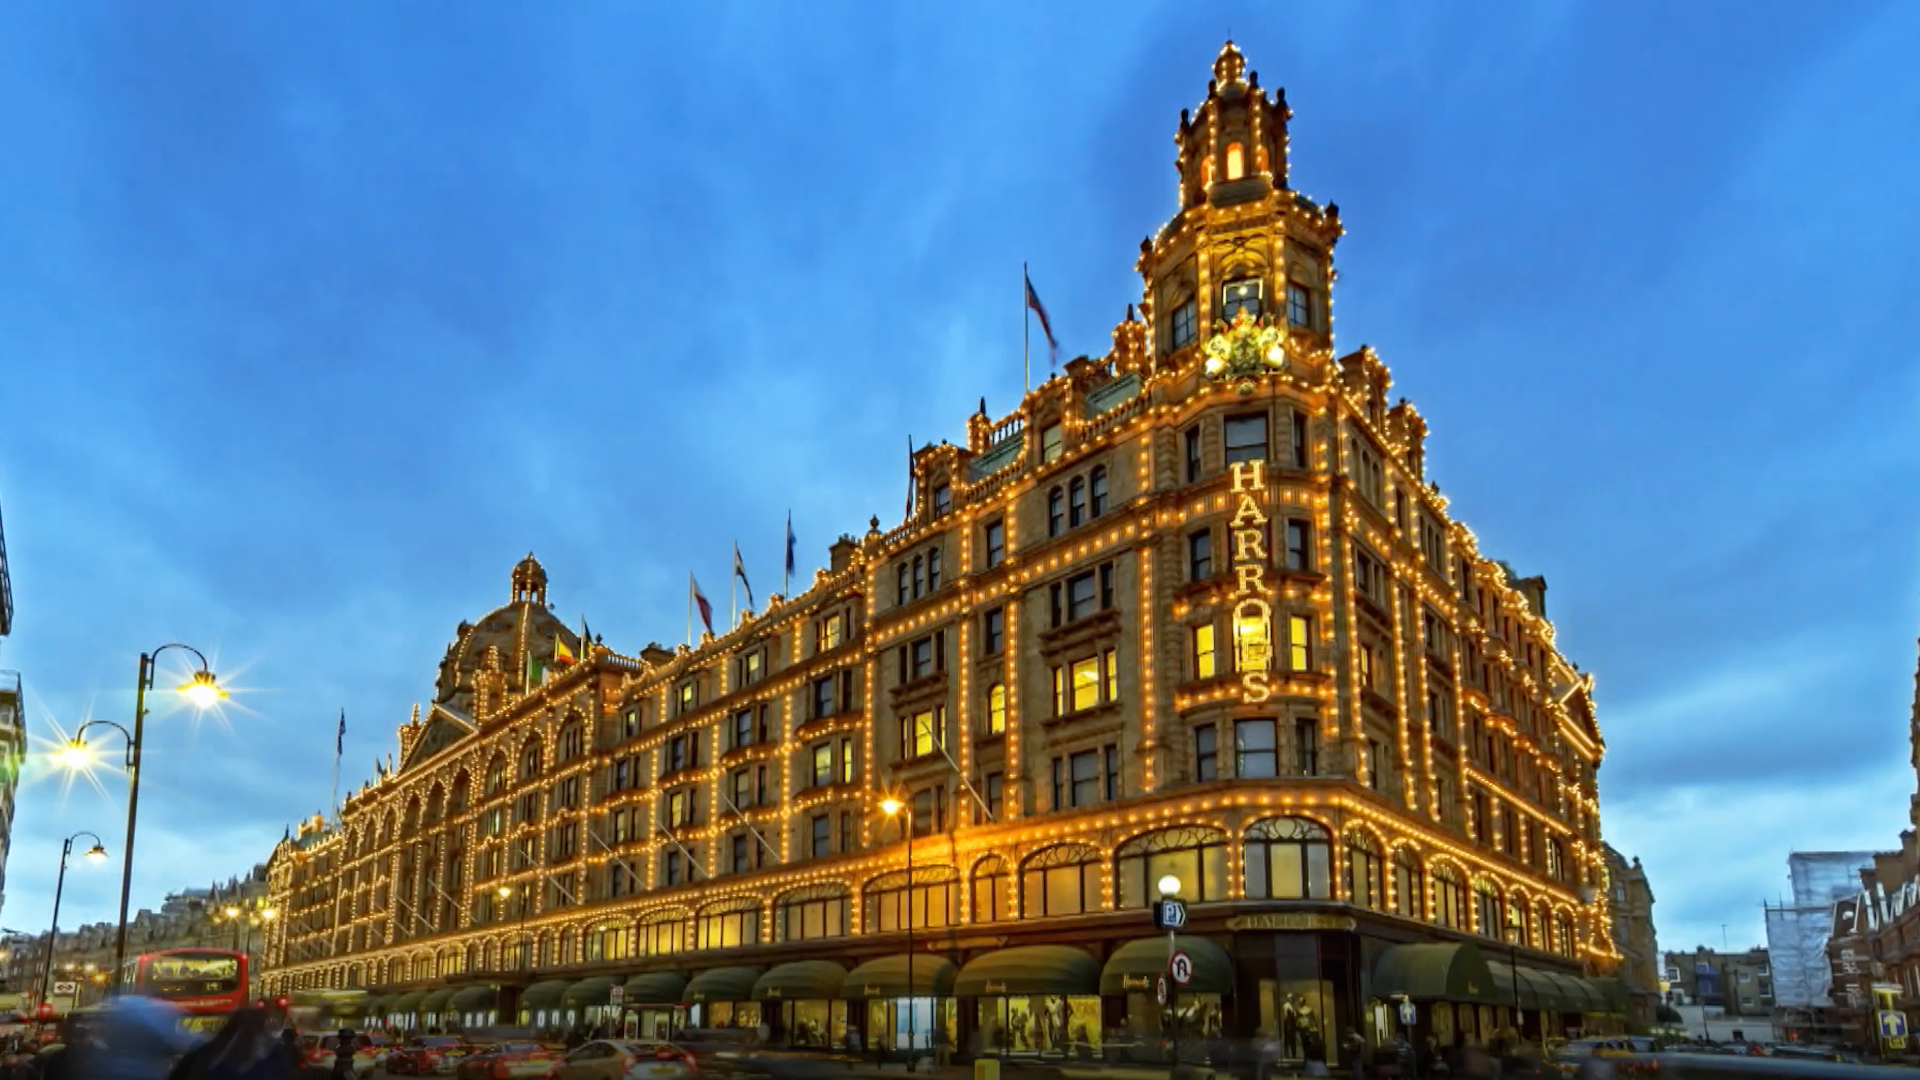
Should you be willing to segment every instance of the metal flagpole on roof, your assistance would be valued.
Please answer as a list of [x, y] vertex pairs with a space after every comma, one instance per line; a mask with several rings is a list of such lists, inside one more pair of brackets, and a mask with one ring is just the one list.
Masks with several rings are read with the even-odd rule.
[[1031, 389], [1030, 362], [1030, 336], [1031, 306], [1027, 296], [1030, 286], [1027, 263], [1023, 260], [1022, 266], [1023, 282], [1022, 304], [1023, 316], [1023, 394]]
[[[765, 849], [772, 853], [777, 864], [784, 862], [779, 853], [758, 829], [749, 821], [745, 821], [746, 827]], [[746, 815], [725, 790], [721, 789], [719, 793], [729, 809], [744, 820]]]

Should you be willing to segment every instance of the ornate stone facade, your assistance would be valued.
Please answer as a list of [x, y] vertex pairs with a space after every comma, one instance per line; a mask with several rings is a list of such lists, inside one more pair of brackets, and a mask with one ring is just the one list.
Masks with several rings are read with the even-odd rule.
[[[1603, 754], [1588, 677], [1559, 654], [1544, 584], [1487, 557], [1425, 473], [1426, 425], [1370, 347], [1337, 355], [1331, 331], [1332, 252], [1343, 231], [1338, 210], [1288, 188], [1288, 109], [1227, 46], [1199, 111], [1180, 117], [1179, 211], [1139, 248], [1144, 297], [1115, 329], [1106, 356], [1073, 360], [1003, 417], [973, 416], [965, 445], [931, 444], [914, 452], [915, 499], [905, 522], [840, 539], [810, 586], [687, 648], [645, 647], [632, 656], [580, 640], [545, 610], [545, 574], [529, 562], [514, 570], [514, 603], [463, 629], [442, 668], [435, 705], [402, 728], [400, 765], [348, 799], [338, 825], [305, 830], [273, 853], [272, 896], [286, 914], [270, 955], [273, 988], [366, 987], [417, 1009], [420, 991], [499, 987], [500, 1008], [561, 978], [603, 983], [628, 976], [902, 952], [909, 909], [922, 964], [942, 971], [1025, 943], [1071, 943], [1110, 964], [1124, 941], [1152, 935], [1145, 905], [1162, 873], [1181, 877], [1193, 933], [1232, 951], [1239, 993], [1214, 1020], [1240, 1034], [1316, 1010], [1327, 1047], [1351, 1024], [1378, 1035], [1396, 988], [1379, 958], [1397, 944], [1475, 943], [1522, 968], [1490, 986], [1479, 950], [1461, 952], [1463, 1000], [1420, 1002], [1419, 1031], [1489, 1033], [1518, 993], [1532, 1029], [1579, 1024], [1568, 977], [1613, 971], [1595, 775]], [[880, 805], [901, 800], [917, 834], [910, 848]], [[954, 996], [1013, 992], [962, 972]]]

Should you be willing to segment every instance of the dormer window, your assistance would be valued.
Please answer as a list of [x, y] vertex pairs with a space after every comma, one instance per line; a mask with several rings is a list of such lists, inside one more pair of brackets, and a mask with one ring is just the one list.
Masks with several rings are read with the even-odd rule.
[[1291, 326], [1309, 329], [1313, 326], [1311, 292], [1306, 286], [1298, 282], [1289, 281], [1287, 285], [1287, 303], [1288, 321]]
[[692, 711], [697, 703], [697, 690], [695, 680], [687, 679], [678, 686], [677, 693], [679, 713], [684, 714]]
[[933, 490], [933, 508], [935, 516], [943, 516], [950, 512], [952, 507], [950, 486], [942, 483]]
[[1245, 175], [1245, 152], [1241, 143], [1235, 142], [1227, 146], [1225, 154], [1225, 180], [1230, 181], [1238, 180]]
[[1222, 301], [1222, 320], [1231, 320], [1240, 310], [1245, 310], [1250, 318], [1257, 318], [1261, 315], [1262, 283], [1257, 279], [1244, 279], [1228, 282], [1223, 286]]
[[1174, 309], [1171, 315], [1170, 326], [1170, 348], [1179, 349], [1191, 343], [1195, 337], [1196, 308], [1194, 300], [1189, 300]]
[[1062, 426], [1058, 423], [1049, 425], [1041, 431], [1040, 448], [1041, 460], [1043, 464], [1059, 459], [1064, 452], [1064, 439]]

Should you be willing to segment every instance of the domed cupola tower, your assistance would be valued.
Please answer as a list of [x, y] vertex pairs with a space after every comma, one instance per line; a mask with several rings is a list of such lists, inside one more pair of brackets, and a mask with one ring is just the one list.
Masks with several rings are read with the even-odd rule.
[[515, 566], [512, 573], [512, 603], [530, 603], [544, 607], [547, 603], [547, 575], [540, 563], [530, 553]]
[[1262, 341], [1280, 340], [1280, 348], [1261, 347], [1271, 366], [1305, 374], [1328, 362], [1332, 349], [1331, 318], [1332, 249], [1342, 232], [1335, 204], [1322, 205], [1289, 188], [1289, 109], [1283, 91], [1265, 92], [1238, 48], [1229, 40], [1214, 61], [1206, 97], [1195, 110], [1182, 110], [1176, 135], [1179, 207], [1157, 235], [1143, 241], [1137, 267], [1144, 280], [1150, 349], [1156, 369], [1181, 368], [1200, 361], [1203, 344], [1240, 318], [1247, 333], [1262, 331]]

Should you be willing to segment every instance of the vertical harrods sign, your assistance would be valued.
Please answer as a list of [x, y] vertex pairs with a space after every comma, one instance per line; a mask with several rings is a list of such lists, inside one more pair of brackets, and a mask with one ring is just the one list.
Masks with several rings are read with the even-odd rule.
[[1232, 621], [1235, 666], [1241, 677], [1242, 701], [1251, 705], [1267, 701], [1272, 695], [1272, 611], [1265, 574], [1269, 559], [1267, 544], [1269, 516], [1263, 508], [1267, 492], [1264, 459], [1231, 463], [1231, 496], [1235, 503], [1235, 513], [1229, 524], [1231, 539], [1231, 564], [1235, 580]]

